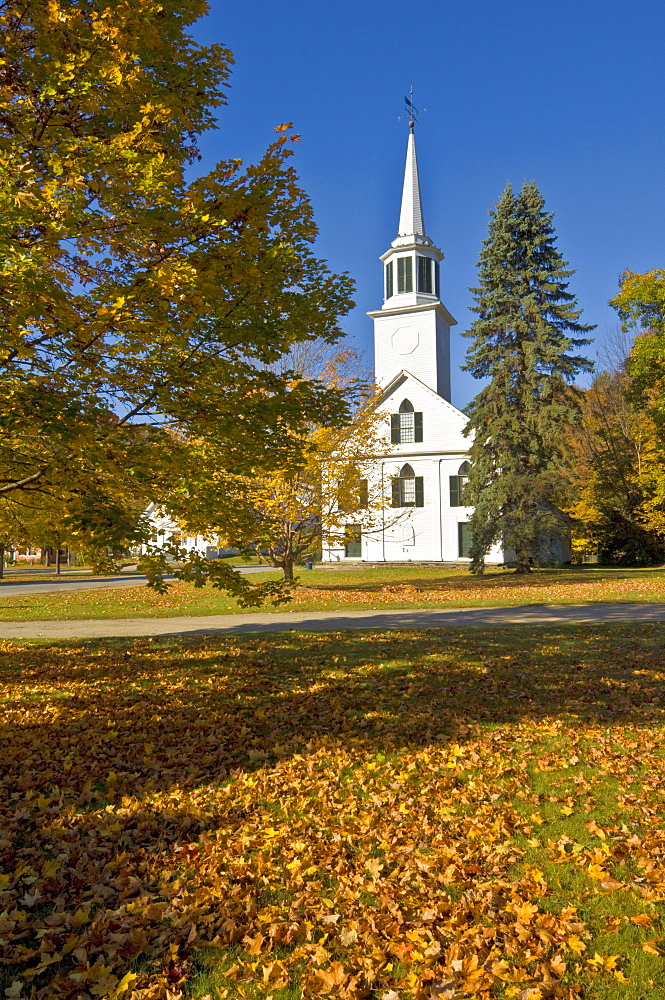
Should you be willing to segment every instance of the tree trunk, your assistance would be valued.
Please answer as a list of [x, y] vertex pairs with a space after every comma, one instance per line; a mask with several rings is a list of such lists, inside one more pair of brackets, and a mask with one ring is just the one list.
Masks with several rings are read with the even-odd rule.
[[59, 538], [57, 542], [56, 555], [56, 570], [57, 576], [61, 574], [60, 546]]
[[531, 565], [529, 557], [528, 550], [520, 549], [516, 550], [516, 567], [515, 572], [518, 574], [526, 574], [531, 572]]
[[289, 581], [293, 580], [293, 559], [290, 557], [284, 557], [283, 561], [283, 565], [284, 579]]
[[4, 568], [5, 548], [4, 544], [0, 544], [0, 579], [4, 578]]

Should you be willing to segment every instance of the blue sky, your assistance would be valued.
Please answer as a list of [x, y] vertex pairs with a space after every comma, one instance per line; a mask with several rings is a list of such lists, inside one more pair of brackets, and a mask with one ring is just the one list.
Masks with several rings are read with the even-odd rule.
[[477, 383], [459, 370], [468, 342], [460, 335], [472, 322], [470, 291], [489, 212], [508, 180], [519, 187], [524, 179], [535, 179], [555, 217], [559, 248], [576, 272], [570, 284], [584, 310], [584, 321], [598, 324], [592, 357], [618, 322], [607, 302], [615, 293], [620, 272], [664, 267], [665, 215], [664, 60], [665, 8], [654, 0], [560, 0], [556, 5], [529, 0], [475, 0], [422, 4], [380, 0], [337, 0], [331, 4], [290, 0], [253, 3], [210, 0], [211, 14], [194, 27], [198, 40], [223, 42], [236, 56], [227, 108], [221, 110], [218, 130], [203, 140], [204, 168], [232, 156], [255, 161], [274, 136], [273, 126], [292, 120], [301, 137], [294, 163], [312, 201], [320, 233], [316, 250], [336, 271], [348, 271], [356, 281], [356, 308], [343, 325], [371, 363], [373, 325], [364, 312], [381, 306], [381, 266], [378, 259], [396, 233], [408, 127], [399, 117], [411, 82], [416, 105], [429, 109], [418, 122], [417, 141], [426, 229], [447, 257], [442, 266], [442, 298], [459, 323], [452, 333], [453, 402], [463, 408], [477, 391]]

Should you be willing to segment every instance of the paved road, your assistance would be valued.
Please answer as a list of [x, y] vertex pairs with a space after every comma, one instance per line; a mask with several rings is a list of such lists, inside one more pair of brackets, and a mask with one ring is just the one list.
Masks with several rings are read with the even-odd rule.
[[0, 623], [0, 639], [46, 638], [51, 639], [124, 637], [170, 635], [236, 634], [291, 630], [306, 632], [314, 630], [337, 631], [352, 629], [380, 630], [414, 628], [522, 625], [549, 625], [583, 623], [665, 622], [665, 604], [600, 603], [584, 606], [565, 606], [537, 605], [509, 608], [327, 612], [287, 612], [189, 617]]
[[[33, 580], [15, 581], [6, 580], [0, 583], [0, 598], [5, 597], [26, 596], [36, 593], [60, 593], [65, 592], [136, 587], [146, 582], [147, 576], [140, 574], [125, 574], [121, 577], [112, 576], [88, 577], [83, 579], [71, 580], [64, 578], [54, 580], [42, 581]], [[273, 568], [252, 565], [235, 567], [243, 574], [252, 574], [262, 572], [282, 572]]]

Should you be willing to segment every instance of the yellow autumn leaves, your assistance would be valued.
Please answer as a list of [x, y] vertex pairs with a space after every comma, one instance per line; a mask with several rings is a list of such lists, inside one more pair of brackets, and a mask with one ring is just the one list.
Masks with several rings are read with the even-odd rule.
[[[656, 667], [659, 627], [607, 627], [592, 631], [579, 627], [531, 635], [438, 632], [295, 636], [243, 639], [5, 646], [1, 658], [0, 761], [0, 936], [11, 976], [2, 983], [9, 997], [71, 997], [73, 991], [111, 1000], [168, 1000], [190, 994], [229, 1000], [280, 997], [280, 989], [333, 1000], [394, 996], [399, 1000], [476, 997], [522, 1000], [577, 1000], [592, 997], [597, 983], [608, 997], [637, 996], [659, 974], [665, 885], [660, 817], [664, 698]], [[562, 815], [561, 804], [573, 800], [571, 815]]]

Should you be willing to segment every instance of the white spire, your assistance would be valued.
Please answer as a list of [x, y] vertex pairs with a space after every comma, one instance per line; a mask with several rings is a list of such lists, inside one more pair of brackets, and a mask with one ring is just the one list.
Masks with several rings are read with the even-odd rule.
[[398, 237], [416, 235], [425, 236], [416, 152], [413, 126], [409, 132], [401, 208], [399, 224]]

